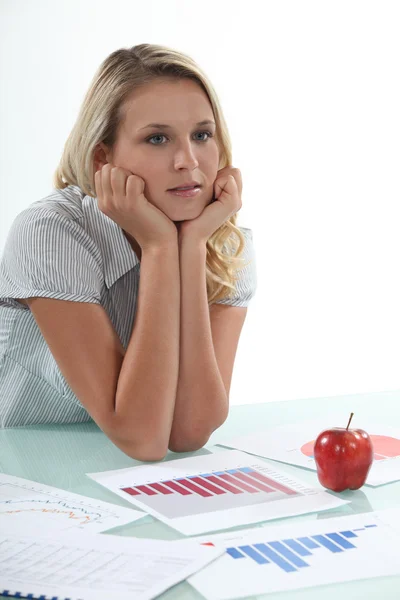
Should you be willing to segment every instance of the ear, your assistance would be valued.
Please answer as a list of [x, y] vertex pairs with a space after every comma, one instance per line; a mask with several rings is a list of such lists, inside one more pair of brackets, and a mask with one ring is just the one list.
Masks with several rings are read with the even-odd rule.
[[93, 158], [94, 172], [95, 174], [99, 170], [101, 170], [103, 166], [109, 162], [107, 158], [109, 151], [107, 147], [101, 141], [96, 147]]

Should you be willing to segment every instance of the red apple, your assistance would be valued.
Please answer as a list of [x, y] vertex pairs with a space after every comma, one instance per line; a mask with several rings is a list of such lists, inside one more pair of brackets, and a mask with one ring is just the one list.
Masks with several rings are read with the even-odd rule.
[[368, 433], [360, 429], [348, 429], [354, 413], [351, 413], [347, 428], [331, 428], [320, 433], [315, 442], [314, 449], [314, 457], [316, 462], [318, 479], [323, 486], [336, 492], [340, 492], [347, 489], [355, 490], [360, 488], [365, 482], [373, 461], [373, 446]]

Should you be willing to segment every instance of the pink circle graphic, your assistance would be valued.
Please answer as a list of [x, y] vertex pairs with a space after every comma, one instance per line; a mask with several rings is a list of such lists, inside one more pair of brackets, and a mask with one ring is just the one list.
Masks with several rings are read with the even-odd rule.
[[[371, 440], [374, 448], [374, 460], [382, 460], [395, 457], [400, 456], [400, 439], [394, 438], [389, 436], [377, 435], [370, 435]], [[314, 449], [315, 439], [302, 445], [300, 449], [303, 455], [314, 458]]]

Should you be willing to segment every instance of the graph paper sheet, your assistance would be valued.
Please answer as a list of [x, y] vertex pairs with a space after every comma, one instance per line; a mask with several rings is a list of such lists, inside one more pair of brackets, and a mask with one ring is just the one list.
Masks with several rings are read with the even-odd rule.
[[10, 596], [65, 599], [72, 600], [109, 600], [114, 597], [120, 600], [150, 600], [194, 573], [222, 554], [224, 550], [201, 545], [196, 542], [179, 545], [175, 542], [130, 538], [104, 534], [91, 534], [80, 531], [58, 533], [54, 538], [0, 533], [0, 593]]
[[[232, 438], [221, 445], [233, 448], [259, 456], [315, 470], [316, 466], [313, 454], [313, 448], [315, 440], [319, 433], [328, 428], [326, 424], [331, 423], [335, 426], [341, 426], [346, 427], [347, 423], [343, 425], [338, 424], [341, 418], [333, 414], [322, 421], [318, 420], [281, 426], [261, 433]], [[400, 429], [382, 425], [365, 422], [355, 416], [352, 421], [351, 428], [364, 430], [370, 435], [374, 450], [374, 461], [367, 478], [366, 485], [376, 486], [400, 480]]]
[[70, 492], [57, 488], [14, 476], [0, 473], [0, 532], [6, 529], [16, 532], [24, 532], [36, 530], [43, 534], [47, 532], [53, 535], [57, 532], [80, 529], [90, 532], [97, 533], [135, 521], [146, 516], [143, 512], [138, 511]]
[[150, 466], [140, 466], [114, 471], [86, 474], [91, 478], [123, 498], [128, 499], [135, 505], [186, 535], [190, 535], [274, 519], [334, 508], [348, 503], [335, 497], [324, 490], [312, 488], [278, 470], [272, 469], [267, 463], [239, 451], [224, 451], [213, 454], [175, 460]]
[[362, 514], [276, 526], [267, 526], [198, 538], [192, 538], [204, 543], [224, 545], [226, 553], [202, 571], [189, 578], [189, 583], [208, 600], [224, 600], [284, 591], [348, 581], [400, 574], [400, 508]]

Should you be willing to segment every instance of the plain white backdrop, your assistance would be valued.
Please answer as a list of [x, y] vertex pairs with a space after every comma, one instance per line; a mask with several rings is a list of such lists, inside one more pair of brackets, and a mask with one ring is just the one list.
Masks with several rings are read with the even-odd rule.
[[237, 352], [231, 391], [231, 404], [318, 397], [375, 392], [400, 389], [399, 187], [400, 160], [400, 3], [396, 1], [340, 0], [331, 1], [155, 0], [137, 1], [127, 0], [0, 0], [0, 145], [0, 254], [12, 221], [28, 205], [51, 193], [53, 173], [92, 77], [103, 59], [116, 49], [147, 42], [166, 45], [190, 54], [209, 76], [219, 96], [233, 142], [233, 166], [241, 169], [243, 180], [243, 206], [239, 214], [239, 225], [252, 228], [257, 258], [258, 290], [250, 305]]

